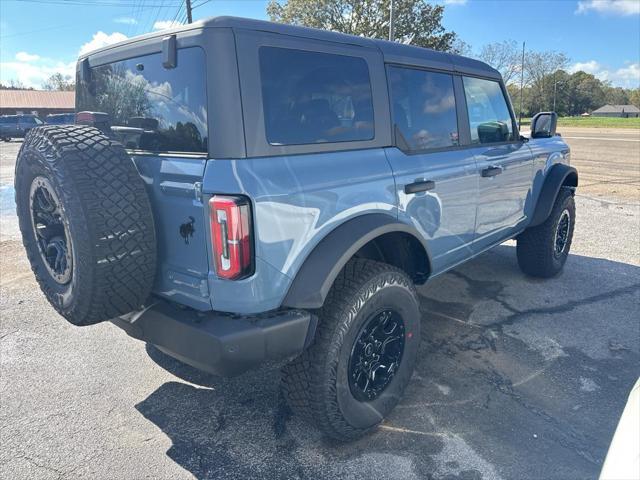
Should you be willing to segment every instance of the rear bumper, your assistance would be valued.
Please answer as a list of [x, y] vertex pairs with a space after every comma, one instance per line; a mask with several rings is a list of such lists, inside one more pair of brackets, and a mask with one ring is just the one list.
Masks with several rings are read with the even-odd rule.
[[286, 310], [250, 317], [237, 317], [217, 312], [197, 312], [193, 310], [179, 308], [163, 300], [158, 300], [149, 307], [112, 320], [111, 321], [132, 337], [152, 344], [171, 356], [183, 362], [205, 371], [223, 376], [234, 376], [266, 362], [275, 362], [294, 357], [303, 351], [310, 342], [315, 332], [316, 318], [308, 312], [301, 310]]

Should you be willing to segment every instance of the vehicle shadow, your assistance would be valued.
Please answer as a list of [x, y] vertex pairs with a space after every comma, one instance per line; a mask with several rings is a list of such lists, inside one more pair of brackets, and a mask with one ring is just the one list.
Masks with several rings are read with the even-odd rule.
[[222, 379], [193, 369], [148, 346], [147, 351], [155, 362], [178, 378], [163, 385], [135, 407], [142, 415], [160, 428], [173, 442], [166, 455], [197, 478], [420, 478], [431, 479], [548, 478], [596, 478], [631, 385], [640, 373], [639, 332], [640, 267], [572, 254], [563, 275], [547, 281], [525, 278], [518, 270], [513, 246], [503, 245], [436, 279], [420, 289], [423, 312], [421, 353], [414, 376], [403, 400], [377, 432], [356, 442], [341, 444], [323, 439], [315, 430], [291, 414], [279, 391], [279, 370], [266, 367], [233, 379]]

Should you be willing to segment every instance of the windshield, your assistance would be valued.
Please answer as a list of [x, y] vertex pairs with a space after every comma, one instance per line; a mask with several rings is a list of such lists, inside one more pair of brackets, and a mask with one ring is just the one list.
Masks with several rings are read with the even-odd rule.
[[128, 149], [158, 152], [207, 152], [207, 123], [205, 62], [204, 51], [197, 46], [178, 50], [178, 67], [170, 69], [163, 68], [160, 53], [133, 58], [91, 68], [90, 85], [79, 90], [77, 110], [108, 113], [112, 132]]

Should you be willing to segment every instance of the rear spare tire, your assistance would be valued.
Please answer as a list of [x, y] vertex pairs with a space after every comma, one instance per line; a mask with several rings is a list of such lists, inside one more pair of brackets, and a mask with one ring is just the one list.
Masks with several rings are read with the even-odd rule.
[[23, 241], [32, 269], [41, 288], [51, 305], [70, 322], [76, 325], [89, 325], [127, 313], [141, 306], [151, 292], [156, 268], [156, 236], [151, 208], [144, 183], [131, 159], [122, 146], [93, 127], [73, 125], [37, 127], [28, 132], [17, 158], [15, 181], [17, 213]]

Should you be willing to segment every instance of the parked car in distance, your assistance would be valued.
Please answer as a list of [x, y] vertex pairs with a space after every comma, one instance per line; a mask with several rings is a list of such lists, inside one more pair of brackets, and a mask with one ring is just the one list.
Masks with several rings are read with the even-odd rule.
[[352, 439], [371, 431], [393, 410], [411, 379], [421, 340], [422, 304], [415, 287], [510, 239], [517, 239], [516, 260], [524, 274], [547, 279], [560, 273], [568, 257], [575, 223], [574, 192], [579, 180], [566, 143], [555, 133], [557, 114], [543, 111], [532, 119], [530, 138], [521, 137], [501, 73], [480, 61], [414, 46], [256, 20], [219, 17], [132, 39], [83, 55], [77, 63], [77, 125], [41, 127], [29, 133], [16, 163], [16, 203], [24, 245], [42, 291], [56, 310], [75, 326], [110, 320], [127, 333], [194, 367], [222, 376], [236, 375], [262, 364], [283, 366], [282, 390], [291, 408], [332, 438]]
[[45, 121], [46, 124], [61, 125], [71, 125], [75, 123], [75, 113], [63, 113], [61, 114], [50, 114], [46, 116]]
[[33, 128], [43, 124], [44, 122], [35, 115], [29, 114], [21, 114], [17, 115], [6, 115], [0, 116], [0, 139], [3, 141], [9, 141], [13, 138], [24, 138], [27, 132]]

